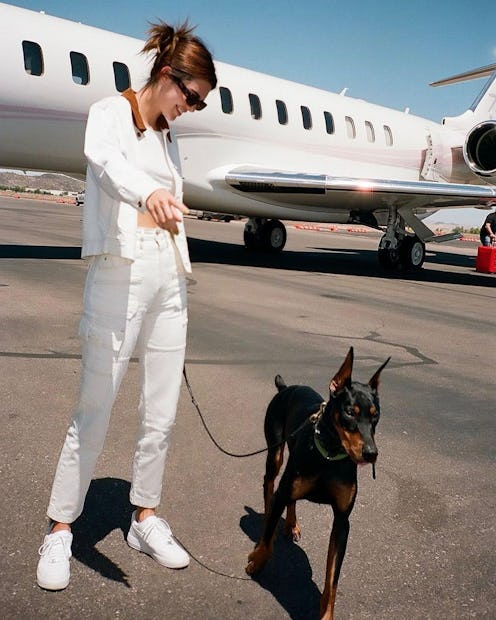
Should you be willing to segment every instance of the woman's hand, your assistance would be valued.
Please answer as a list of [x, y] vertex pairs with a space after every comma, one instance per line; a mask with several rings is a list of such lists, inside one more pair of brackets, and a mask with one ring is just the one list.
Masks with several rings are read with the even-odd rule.
[[170, 194], [167, 190], [161, 188], [154, 191], [146, 200], [146, 208], [158, 226], [174, 234], [178, 234], [177, 222], [183, 221], [183, 214], [188, 214], [189, 210], [183, 203]]

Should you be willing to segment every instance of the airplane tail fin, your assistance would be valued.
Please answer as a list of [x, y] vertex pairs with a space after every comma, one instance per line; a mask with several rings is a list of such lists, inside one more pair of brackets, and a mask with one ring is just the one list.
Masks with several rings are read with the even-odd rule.
[[496, 63], [495, 63], [433, 82], [429, 85], [437, 87], [489, 76], [489, 78], [481, 91], [468, 110], [459, 116], [447, 118], [443, 119], [443, 123], [458, 128], [464, 128], [468, 126], [472, 126], [478, 122], [496, 119]]
[[[466, 134], [462, 149], [464, 161], [470, 172], [487, 182], [496, 183], [496, 63], [480, 68], [432, 83], [433, 87], [489, 76], [488, 80], [470, 108], [460, 115], [455, 117], [447, 117], [443, 119], [442, 124], [456, 131], [461, 130]], [[427, 169], [426, 175], [430, 174], [431, 170]]]

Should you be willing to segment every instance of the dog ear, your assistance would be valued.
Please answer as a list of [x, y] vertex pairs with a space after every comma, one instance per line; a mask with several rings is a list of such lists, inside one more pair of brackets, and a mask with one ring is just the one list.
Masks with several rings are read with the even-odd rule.
[[347, 385], [351, 384], [351, 379], [354, 355], [353, 347], [350, 347], [347, 355], [340, 369], [332, 379], [329, 385], [331, 395], [335, 395], [336, 393], [340, 391]]
[[382, 371], [388, 363], [390, 361], [391, 357], [389, 357], [380, 367], [375, 373], [369, 381], [369, 386], [376, 391], [378, 389], [380, 381], [380, 375]]

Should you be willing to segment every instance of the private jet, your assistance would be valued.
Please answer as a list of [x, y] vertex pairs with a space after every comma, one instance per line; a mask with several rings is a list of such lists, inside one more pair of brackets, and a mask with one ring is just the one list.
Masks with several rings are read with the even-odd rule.
[[[453, 234], [436, 236], [421, 219], [438, 209], [458, 207], [489, 208], [496, 200], [496, 64], [438, 81], [435, 85], [488, 76], [489, 80], [470, 108], [460, 115], [436, 122], [346, 96], [345, 92], [337, 94], [217, 61], [218, 87], [207, 96], [208, 107], [200, 113], [184, 115], [174, 122], [182, 163], [186, 204], [193, 209], [246, 216], [243, 241], [248, 249], [279, 252], [286, 244], [286, 229], [281, 220], [365, 225], [383, 231], [377, 254], [381, 265], [392, 270], [420, 269], [424, 261], [426, 241], [442, 242], [457, 237]], [[150, 59], [140, 53], [142, 40], [6, 4], [0, 3], [2, 65], [0, 71], [0, 167], [52, 171], [84, 176], [86, 165], [82, 149], [89, 105], [102, 97], [142, 86], [148, 74]]]

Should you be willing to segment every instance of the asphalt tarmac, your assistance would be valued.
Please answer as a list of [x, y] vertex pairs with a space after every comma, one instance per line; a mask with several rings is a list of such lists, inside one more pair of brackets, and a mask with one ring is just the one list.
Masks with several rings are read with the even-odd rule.
[[[244, 453], [263, 447], [263, 419], [266, 406], [274, 393], [274, 375], [280, 373], [288, 383], [308, 383], [326, 398], [327, 386], [351, 345], [355, 350], [354, 377], [366, 382], [389, 355], [392, 359], [382, 376], [377, 479], [373, 481], [370, 466], [359, 469], [359, 491], [336, 603], [336, 620], [444, 620], [496, 617], [495, 566], [495, 458], [496, 276], [475, 272], [476, 244], [430, 245], [424, 269], [415, 275], [387, 276], [379, 270], [376, 259], [377, 235], [288, 229], [287, 249], [279, 256], [255, 256], [243, 250], [241, 222], [221, 223], [186, 220], [194, 271], [189, 280], [189, 329], [187, 368], [195, 397], [216, 440], [229, 452]], [[86, 265], [79, 258], [81, 209], [70, 205], [0, 197], [0, 461], [2, 521], [0, 600], [2, 617], [9, 619], [100, 619], [247, 620], [312, 619], [317, 617], [332, 519], [330, 508], [301, 501], [296, 507], [303, 533], [299, 545], [278, 537], [273, 558], [256, 581], [244, 575], [247, 556], [261, 532], [264, 455], [237, 459], [221, 453], [208, 437], [184, 386], [167, 466], [160, 511], [193, 558], [188, 569], [172, 572], [126, 546], [125, 539], [132, 509], [128, 499], [136, 423], [138, 364], [132, 362], [116, 403], [108, 437], [81, 517], [75, 524], [71, 582], [67, 590], [53, 594], [39, 589], [35, 581], [37, 553], [45, 531], [45, 510], [56, 464], [78, 388], [80, 352], [77, 330]]]

